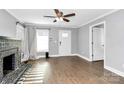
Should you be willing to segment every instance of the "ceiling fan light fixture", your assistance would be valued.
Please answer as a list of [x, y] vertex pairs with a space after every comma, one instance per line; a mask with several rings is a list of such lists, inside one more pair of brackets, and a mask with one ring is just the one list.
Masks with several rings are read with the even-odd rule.
[[57, 21], [63, 21], [63, 18], [62, 17], [58, 18], [59, 17], [55, 18]]
[[63, 21], [63, 19], [64, 18], [60, 17], [60, 21]]

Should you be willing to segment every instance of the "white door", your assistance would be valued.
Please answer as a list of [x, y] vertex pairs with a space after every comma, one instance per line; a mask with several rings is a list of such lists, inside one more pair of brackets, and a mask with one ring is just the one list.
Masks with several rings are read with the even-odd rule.
[[62, 55], [63, 56], [71, 54], [71, 31], [69, 30], [59, 30], [59, 55]]
[[102, 28], [93, 28], [92, 35], [92, 41], [93, 39], [92, 47], [92, 51], [93, 55], [92, 58], [93, 56], [93, 61], [102, 60], [104, 59], [104, 29]]

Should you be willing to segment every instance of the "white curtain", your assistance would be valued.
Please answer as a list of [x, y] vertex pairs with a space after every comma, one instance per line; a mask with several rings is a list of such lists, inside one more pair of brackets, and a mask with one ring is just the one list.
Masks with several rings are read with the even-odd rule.
[[22, 55], [24, 55], [22, 61], [27, 61], [29, 59], [29, 55], [28, 42], [28, 32], [27, 28], [25, 28], [24, 33], [24, 38], [22, 42], [22, 50], [24, 54]]
[[24, 28], [19, 22], [16, 26], [16, 31], [17, 29], [16, 34], [16, 39], [21, 40], [25, 39], [24, 38]]
[[[22, 63], [24, 61], [30, 60], [28, 59], [34, 60], [38, 58], [44, 54], [41, 53], [47, 52], [49, 48], [45, 41], [46, 40], [48, 41], [47, 43], [49, 42], [46, 38], [47, 36], [48, 38], [48, 34], [49, 30], [45, 29], [37, 29], [34, 27], [26, 27], [24, 28], [21, 24], [17, 24], [17, 33], [16, 35], [17, 39], [21, 40], [22, 41], [21, 46], [21, 59]], [[38, 43], [38, 36], [39, 36], [41, 41], [44, 40], [42, 41], [44, 42], [40, 42], [40, 40]], [[40, 51], [40, 53], [37, 48], [40, 48], [38, 49], [42, 50], [44, 51]], [[39, 46], [39, 47], [36, 46], [40, 45]], [[44, 37], [44, 38], [40, 38], [43, 37]]]
[[36, 29], [32, 27], [29, 27], [28, 31], [29, 33], [29, 58], [33, 60], [36, 59], [37, 59], [37, 40], [36, 33]]
[[22, 26], [19, 22], [16, 27], [17, 31], [16, 34], [16, 38], [20, 40], [21, 40], [21, 62], [26, 61], [29, 59], [29, 55], [28, 44], [28, 33], [27, 28], [24, 28], [23, 25]]

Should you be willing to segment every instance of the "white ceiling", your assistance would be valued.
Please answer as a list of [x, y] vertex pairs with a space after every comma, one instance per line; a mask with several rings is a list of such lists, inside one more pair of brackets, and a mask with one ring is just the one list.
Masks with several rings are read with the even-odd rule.
[[8, 9], [7, 11], [17, 18], [19, 20], [26, 23], [30, 23], [42, 25], [48, 26], [63, 27], [67, 27], [74, 28], [79, 27], [84, 24], [88, 23], [90, 21], [103, 15], [112, 11], [114, 10], [112, 9], [60, 9], [60, 12], [61, 10], [64, 14], [75, 13], [76, 13], [76, 16], [68, 18], [69, 20], [70, 18], [70, 22], [69, 23], [65, 22], [59, 22], [53, 23], [53, 20], [55, 19], [50, 18], [52, 19], [48, 18], [44, 18], [43, 16], [48, 15], [55, 15], [54, 10], [52, 9]]

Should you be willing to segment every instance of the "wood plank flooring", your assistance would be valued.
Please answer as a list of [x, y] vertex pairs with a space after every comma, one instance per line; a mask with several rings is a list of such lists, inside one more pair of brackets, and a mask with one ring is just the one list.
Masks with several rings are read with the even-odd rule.
[[[25, 78], [25, 82], [23, 84], [57, 84], [124, 84], [124, 78], [113, 73], [103, 68], [104, 63], [103, 61], [93, 62], [89, 62], [81, 58], [76, 56], [71, 56], [73, 57], [67, 56], [69, 57], [62, 57], [50, 58], [46, 60], [47, 59], [39, 59], [35, 61], [29, 61], [28, 64], [32, 64], [32, 66], [28, 71], [27, 70], [23, 76], [23, 78]], [[30, 75], [28, 74], [33, 74], [31, 73], [36, 74], [36, 76]], [[42, 77], [37, 80], [38, 79], [33, 77], [36, 77]], [[27, 73], [27, 77], [24, 76], [26, 76]], [[29, 79], [26, 78], [28, 77]], [[42, 76], [41, 74], [42, 72]]]

